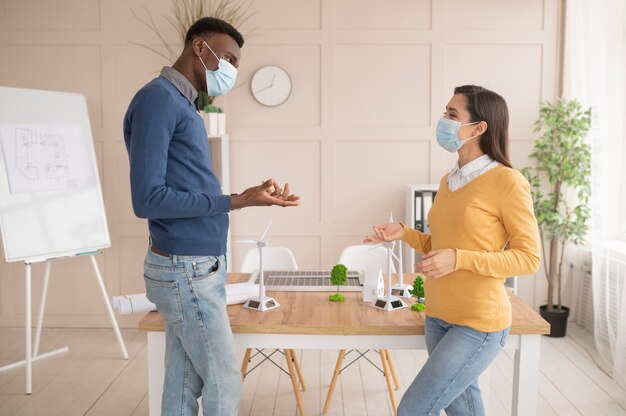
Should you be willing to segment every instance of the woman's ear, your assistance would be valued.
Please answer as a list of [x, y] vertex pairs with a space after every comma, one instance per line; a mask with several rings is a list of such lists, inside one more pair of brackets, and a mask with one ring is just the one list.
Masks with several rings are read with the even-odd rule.
[[477, 135], [481, 135], [485, 133], [487, 131], [488, 127], [488, 125], [486, 121], [482, 121], [478, 123], [476, 127], [476, 131]]

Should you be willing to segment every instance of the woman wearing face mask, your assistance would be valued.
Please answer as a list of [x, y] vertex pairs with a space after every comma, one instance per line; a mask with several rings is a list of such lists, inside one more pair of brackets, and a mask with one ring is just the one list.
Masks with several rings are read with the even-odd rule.
[[484, 415], [484, 410], [477, 378], [490, 364], [506, 342], [511, 322], [511, 306], [503, 283], [507, 277], [534, 273], [540, 264], [540, 243], [529, 185], [521, 173], [511, 167], [508, 154], [508, 111], [506, 103], [501, 96], [482, 87], [467, 85], [456, 88], [436, 129], [437, 143], [449, 152], [458, 152], [459, 160], [452, 170], [442, 178], [438, 192], [428, 216], [431, 234], [424, 234], [398, 222], [373, 226], [374, 234], [365, 238], [365, 242], [391, 241], [401, 239], [423, 255], [415, 269], [426, 276], [425, 291], [427, 302], [425, 325], [425, 336], [429, 358], [399, 403], [398, 416], [437, 415], [444, 408], [448, 416]]

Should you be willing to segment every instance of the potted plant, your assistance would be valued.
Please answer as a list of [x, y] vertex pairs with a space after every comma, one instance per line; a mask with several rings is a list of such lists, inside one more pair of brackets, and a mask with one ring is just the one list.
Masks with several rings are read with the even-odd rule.
[[[582, 245], [589, 227], [590, 211], [589, 205], [591, 164], [591, 153], [589, 144], [584, 139], [591, 126], [591, 109], [583, 109], [579, 101], [560, 98], [554, 105], [546, 102], [541, 104], [538, 119], [535, 124], [535, 131], [543, 131], [542, 136], [534, 142], [534, 151], [529, 155], [535, 166], [524, 168], [522, 171], [530, 183], [535, 212], [541, 237], [544, 269], [548, 284], [547, 293], [547, 304], [540, 307], [540, 315], [551, 324], [550, 336], [559, 337], [565, 336], [569, 309], [562, 305], [562, 270], [564, 253], [568, 244]], [[548, 252], [546, 256], [546, 244]], [[554, 299], [556, 293], [556, 305]]]
[[329, 296], [329, 300], [335, 302], [345, 302], [345, 297], [339, 293], [339, 287], [346, 283], [347, 277], [347, 270], [348, 270], [346, 266], [342, 264], [337, 264], [332, 268], [331, 273], [331, 281], [333, 285], [337, 285], [337, 292], [334, 294]]
[[425, 302], [424, 281], [422, 276], [418, 274], [413, 283], [413, 287], [409, 293], [417, 298], [418, 302], [411, 306], [411, 309], [415, 311], [423, 311], [425, 308]]
[[221, 135], [226, 133], [225, 124], [225, 115], [222, 109], [211, 103], [205, 105], [202, 109], [202, 118], [203, 118], [207, 133], [210, 136], [216, 136]]

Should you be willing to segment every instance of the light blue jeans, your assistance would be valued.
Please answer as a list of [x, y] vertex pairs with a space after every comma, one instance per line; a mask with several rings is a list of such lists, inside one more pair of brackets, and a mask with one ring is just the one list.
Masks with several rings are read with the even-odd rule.
[[510, 328], [495, 332], [482, 332], [465, 326], [450, 324], [442, 320], [426, 316], [425, 321], [425, 337], [429, 358], [403, 396], [398, 408], [398, 416], [438, 416], [443, 408], [448, 416], [475, 416], [484, 415], [484, 408], [477, 379], [496, 357], [506, 342]]
[[237, 365], [233, 339], [226, 308], [226, 297], [225, 286], [226, 276], [224, 256], [215, 257], [177, 256], [163, 257], [148, 249], [144, 264], [144, 276], [148, 299], [155, 304], [160, 313], [166, 320], [165, 376], [163, 390], [161, 416], [198, 415], [197, 399], [202, 395], [202, 408], [204, 416], [237, 416], [242, 389], [242, 377]]

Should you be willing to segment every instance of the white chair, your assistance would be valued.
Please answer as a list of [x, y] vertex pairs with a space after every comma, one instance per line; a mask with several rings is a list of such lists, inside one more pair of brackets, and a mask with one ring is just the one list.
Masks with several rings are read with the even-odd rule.
[[[375, 247], [372, 245], [367, 245], [354, 245], [345, 247], [340, 256], [339, 261], [340, 264], [344, 264], [349, 270], [364, 270], [368, 268], [380, 268], [385, 274], [387, 270], [387, 249], [382, 246]], [[392, 272], [395, 273], [395, 265], [392, 263]]]
[[[298, 270], [297, 262], [291, 250], [285, 247], [267, 246], [263, 248], [264, 270], [278, 270], [293, 271]], [[259, 253], [258, 248], [252, 248], [245, 255], [240, 268], [240, 273], [251, 273], [259, 268]]]
[[[290, 349], [286, 349], [282, 352], [276, 348], [271, 354], [266, 354], [262, 349], [258, 349], [254, 356], [251, 356], [252, 348], [247, 348], [245, 354], [242, 365], [241, 372], [244, 379], [249, 372], [247, 371], [248, 365], [252, 359], [257, 355], [263, 356], [263, 359], [250, 370], [250, 372], [263, 363], [268, 360], [290, 376], [293, 385], [294, 393], [296, 397], [297, 405], [301, 415], [303, 414], [303, 406], [298, 389], [298, 382], [295, 374], [291, 372], [292, 362], [303, 392], [306, 388], [297, 357], [294, 350]], [[297, 263], [295, 257], [290, 249], [285, 247], [269, 246], [263, 247], [263, 261], [265, 270], [273, 270], [294, 271], [298, 270]], [[252, 248], [245, 255], [240, 268], [240, 273], [251, 273], [259, 268], [259, 255], [258, 248]], [[280, 365], [271, 359], [272, 355], [278, 352], [284, 354], [288, 364], [289, 372], [285, 371]]]
[[[380, 268], [385, 274], [387, 270], [387, 260], [388, 256], [386, 248], [381, 246], [373, 248], [373, 245], [354, 245], [344, 248], [340, 256], [338, 263], [343, 264], [350, 270], [364, 270], [368, 268]], [[322, 414], [326, 413], [330, 405], [335, 386], [339, 375], [344, 370], [354, 362], [364, 356], [368, 351], [362, 352], [356, 350], [351, 350], [346, 353], [345, 349], [340, 350]], [[382, 348], [379, 352], [383, 369], [378, 368], [385, 376], [389, 393], [393, 408], [397, 408], [395, 396], [391, 383], [390, 374], [393, 379], [396, 391], [399, 387], [399, 384], [391, 358], [389, 351]], [[343, 361], [345, 356], [355, 351], [358, 356], [350, 363], [342, 368]], [[392, 263], [392, 273], [395, 273], [395, 268]]]

